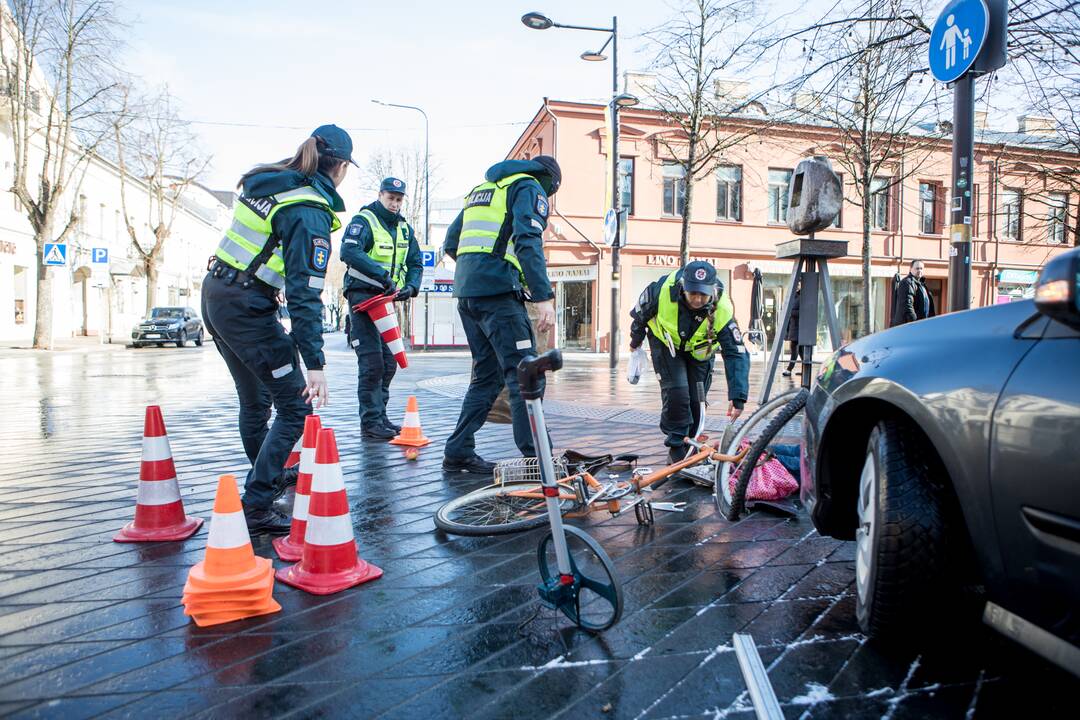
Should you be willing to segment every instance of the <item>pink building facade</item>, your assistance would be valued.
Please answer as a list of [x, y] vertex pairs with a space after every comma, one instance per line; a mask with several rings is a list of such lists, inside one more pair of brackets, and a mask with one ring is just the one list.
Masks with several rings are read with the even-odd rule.
[[[785, 224], [784, 208], [791, 171], [804, 156], [829, 155], [837, 140], [835, 129], [787, 124], [770, 126], [724, 152], [715, 172], [695, 181], [691, 216], [690, 255], [714, 264], [730, 293], [742, 328], [748, 325], [753, 270], [760, 269], [764, 278], [766, 331], [773, 336], [792, 263], [775, 259], [775, 245], [793, 237]], [[544, 104], [506, 157], [525, 158], [541, 154], [555, 155], [563, 170], [563, 186], [553, 198], [545, 244], [550, 278], [556, 287], [559, 346], [605, 352], [610, 341], [611, 251], [603, 243], [602, 221], [608, 166], [602, 105], [553, 101]], [[1039, 169], [1053, 165], [1074, 172], [1080, 162], [1078, 155], [1047, 150], [1016, 143], [1018, 134], [1012, 132], [1009, 143], [977, 142], [973, 194], [972, 307], [1029, 297], [1038, 269], [1050, 258], [1076, 242], [1076, 194], [1055, 186]], [[946, 231], [950, 166], [950, 143], [920, 141], [920, 148], [880, 173], [871, 211], [872, 239], [872, 328], [888, 327], [894, 274], [905, 274], [912, 259], [925, 261], [927, 284], [939, 308], [948, 303], [948, 240]], [[620, 170], [623, 207], [629, 208], [618, 295], [622, 346], [626, 346], [630, 310], [645, 285], [678, 267], [681, 224], [680, 171], [661, 139], [677, 132], [658, 112], [633, 108], [620, 112]], [[830, 262], [838, 317], [845, 342], [858, 335], [864, 308], [861, 271], [862, 209], [850, 178], [833, 162], [844, 184], [845, 202], [837, 225], [818, 236], [849, 241], [849, 257]]]

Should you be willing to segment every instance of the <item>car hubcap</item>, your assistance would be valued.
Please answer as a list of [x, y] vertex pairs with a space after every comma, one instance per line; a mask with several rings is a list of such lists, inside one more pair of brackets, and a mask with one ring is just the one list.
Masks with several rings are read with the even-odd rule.
[[860, 488], [858, 502], [859, 525], [856, 532], [856, 586], [859, 599], [864, 605], [869, 596], [870, 567], [873, 561], [876, 515], [877, 475], [874, 457], [872, 452], [867, 455], [860, 478]]

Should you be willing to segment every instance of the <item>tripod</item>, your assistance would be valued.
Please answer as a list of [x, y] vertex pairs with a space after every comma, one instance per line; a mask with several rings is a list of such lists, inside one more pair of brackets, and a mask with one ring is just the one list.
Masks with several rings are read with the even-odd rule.
[[836, 316], [827, 259], [846, 256], [847, 252], [847, 241], [815, 239], [813, 232], [806, 237], [794, 239], [777, 245], [777, 259], [791, 259], [795, 261], [787, 289], [781, 322], [777, 326], [772, 351], [767, 361], [765, 376], [758, 402], [761, 406], [769, 401], [774, 376], [783, 353], [783, 345], [794, 306], [793, 299], [800, 282], [798, 344], [801, 356], [802, 376], [802, 387], [810, 389], [812, 366], [812, 353], [816, 342], [819, 292], [825, 306], [825, 315], [833, 351], [840, 347], [839, 323]]

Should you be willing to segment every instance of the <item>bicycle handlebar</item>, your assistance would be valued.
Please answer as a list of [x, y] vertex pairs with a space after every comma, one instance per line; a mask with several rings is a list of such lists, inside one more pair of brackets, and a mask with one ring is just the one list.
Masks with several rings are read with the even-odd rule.
[[530, 400], [539, 399], [542, 395], [544, 374], [549, 371], [554, 372], [562, 368], [563, 360], [560, 349], [555, 348], [539, 356], [528, 355], [519, 362], [517, 369], [517, 376], [521, 395], [523, 399]]

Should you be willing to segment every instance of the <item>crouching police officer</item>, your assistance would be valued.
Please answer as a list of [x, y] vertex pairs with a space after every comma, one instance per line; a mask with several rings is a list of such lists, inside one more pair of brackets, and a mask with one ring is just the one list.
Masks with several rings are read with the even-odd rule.
[[[341, 226], [335, 213], [345, 209], [337, 190], [351, 161], [352, 141], [345, 131], [331, 124], [318, 127], [289, 160], [255, 167], [241, 178], [232, 224], [217, 248], [202, 290], [202, 316], [233, 379], [239, 400], [239, 431], [252, 467], [246, 479], [243, 505], [249, 531], [277, 534], [289, 533], [290, 519], [271, 506], [280, 493], [282, 468], [292, 447], [302, 434], [305, 416], [328, 401], [321, 329], [321, 293], [331, 252], [330, 233]], [[286, 332], [277, 317], [277, 292], [284, 291], [292, 319], [291, 334]], [[267, 430], [272, 404], [276, 411], [275, 421]], [[299, 367], [298, 354], [307, 369], [307, 381]]]
[[[406, 189], [404, 181], [390, 177], [382, 180], [378, 199], [360, 210], [352, 219], [345, 232], [339, 255], [347, 267], [344, 282], [344, 292], [350, 308], [379, 294], [394, 294], [395, 301], [406, 301], [418, 294], [422, 271], [421, 253], [412, 228], [400, 213]], [[386, 412], [390, 386], [397, 369], [395, 358], [381, 338], [380, 332], [366, 313], [350, 311], [349, 341], [357, 356], [358, 368], [358, 386], [357, 391], [363, 438], [392, 439], [402, 428], [389, 420]]]
[[700, 421], [700, 402], [704, 399], [697, 396], [697, 383], [702, 382], [706, 395], [711, 385], [715, 351], [719, 346], [723, 358], [729, 398], [728, 416], [733, 420], [740, 415], [748, 395], [749, 375], [749, 359], [734, 314], [733, 305], [711, 264], [694, 260], [681, 270], [659, 279], [644, 290], [631, 314], [633, 320], [630, 333], [631, 350], [636, 350], [648, 336], [653, 367], [659, 378], [662, 394], [661, 430], [667, 435], [665, 443], [669, 448], [669, 460], [674, 463], [685, 456], [684, 438], [690, 434]]
[[541, 155], [531, 160], [505, 160], [488, 169], [483, 183], [475, 187], [464, 200], [464, 209], [449, 227], [443, 250], [456, 260], [454, 292], [473, 360], [472, 376], [456, 427], [446, 443], [443, 465], [445, 471], [487, 473], [495, 466], [475, 453], [474, 434], [481, 428], [503, 384], [509, 389], [514, 440], [524, 456], [535, 456], [527, 413], [517, 385], [516, 368], [521, 359], [535, 352], [535, 338], [524, 304], [526, 286], [537, 311], [537, 329], [542, 332], [554, 325], [553, 294], [542, 249], [542, 234], [547, 225], [548, 197], [556, 192], [561, 181], [561, 170], [553, 157]]

